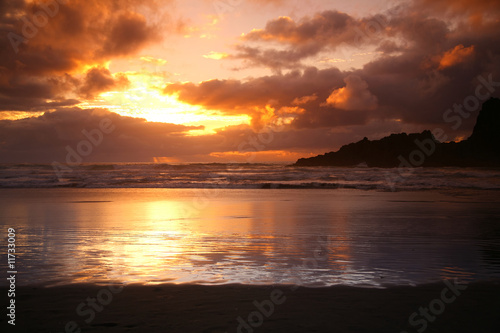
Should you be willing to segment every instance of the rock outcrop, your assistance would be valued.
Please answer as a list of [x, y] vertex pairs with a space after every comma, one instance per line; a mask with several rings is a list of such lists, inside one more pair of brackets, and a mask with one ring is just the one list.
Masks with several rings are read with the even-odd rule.
[[442, 143], [436, 140], [429, 130], [420, 133], [408, 134], [393, 134], [378, 140], [370, 141], [366, 137], [361, 141], [343, 146], [336, 152], [332, 152], [310, 158], [299, 159], [294, 166], [354, 166], [365, 163], [368, 167], [381, 167], [388, 168], [401, 166], [408, 167], [433, 166], [438, 167], [446, 166], [481, 167], [500, 166], [500, 99], [492, 98], [484, 103], [478, 117], [472, 135], [466, 140], [460, 142]]

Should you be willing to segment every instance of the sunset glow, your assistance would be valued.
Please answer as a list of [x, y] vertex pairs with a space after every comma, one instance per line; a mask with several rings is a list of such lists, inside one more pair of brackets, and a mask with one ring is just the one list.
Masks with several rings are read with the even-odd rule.
[[[281, 161], [337, 149], [347, 143], [364, 138], [377, 139], [393, 133], [417, 131], [447, 126], [449, 141], [465, 136], [472, 130], [475, 117], [463, 117], [460, 126], [448, 126], [444, 113], [475, 91], [479, 76], [499, 81], [496, 44], [498, 25], [497, 6], [486, 0], [477, 2], [444, 0], [376, 1], [359, 0], [347, 2], [322, 0], [312, 2], [263, 0], [233, 1], [131, 1], [124, 5], [115, 0], [107, 2], [76, 0], [45, 9], [38, 0], [3, 6], [0, 18], [6, 37], [2, 41], [0, 76], [0, 126], [11, 141], [5, 141], [4, 156], [13, 161], [11, 151], [24, 152], [23, 158], [34, 159], [41, 147], [28, 147], [25, 142], [39, 142], [37, 133], [60, 126], [72, 133], [95, 127], [99, 120], [92, 111], [107, 112], [122, 133], [110, 136], [102, 154], [120, 159], [116, 152], [128, 147], [128, 159], [147, 162], [163, 158], [178, 161], [223, 161], [236, 154], [242, 161], [248, 152], [237, 149], [264, 129], [279, 125], [284, 127], [266, 143], [255, 144], [257, 161]], [[57, 130], [46, 137], [46, 162], [63, 155], [67, 142], [59, 142], [61, 135]], [[47, 21], [37, 22], [38, 12], [48, 10]], [[488, 97], [497, 93], [487, 89]]]

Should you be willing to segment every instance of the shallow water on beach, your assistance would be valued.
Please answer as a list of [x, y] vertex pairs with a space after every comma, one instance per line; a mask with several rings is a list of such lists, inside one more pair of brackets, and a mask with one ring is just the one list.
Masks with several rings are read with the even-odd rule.
[[[376, 287], [387, 285], [412, 285], [456, 278], [463, 280], [500, 279], [500, 200], [496, 191], [466, 192], [391, 192], [321, 189], [59, 189], [0, 189], [0, 224], [6, 236], [9, 226], [16, 229], [16, 260], [19, 285], [61, 285], [75, 283], [189, 283], [212, 284], [238, 283], [251, 284], [297, 284], [310, 286], [349, 285]], [[1, 261], [7, 263], [6, 251], [2, 251]]]

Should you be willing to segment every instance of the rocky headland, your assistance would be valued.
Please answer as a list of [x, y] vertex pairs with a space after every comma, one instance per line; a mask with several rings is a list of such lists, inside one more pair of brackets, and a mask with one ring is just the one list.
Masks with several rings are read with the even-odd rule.
[[362, 164], [371, 167], [391, 168], [396, 167], [444, 167], [448, 166], [469, 167], [495, 167], [500, 166], [500, 99], [492, 98], [484, 103], [478, 116], [476, 124], [470, 137], [460, 142], [453, 142], [443, 143], [438, 141], [429, 130], [418, 133], [408, 134], [404, 133], [391, 135], [378, 140], [369, 141], [366, 137], [361, 141], [343, 146], [336, 152], [331, 152], [314, 157], [299, 159], [293, 166], [354, 166]]

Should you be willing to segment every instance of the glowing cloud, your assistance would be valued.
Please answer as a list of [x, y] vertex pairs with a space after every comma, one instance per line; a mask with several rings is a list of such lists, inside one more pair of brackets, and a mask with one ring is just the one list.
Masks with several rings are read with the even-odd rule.
[[229, 55], [225, 53], [222, 53], [211, 51], [209, 54], [203, 55], [204, 58], [216, 60], [220, 60], [228, 57]]
[[474, 53], [474, 45], [466, 48], [461, 44], [454, 48], [445, 52], [440, 60], [438, 69], [444, 69], [455, 65], [464, 62], [468, 58]]
[[166, 60], [158, 58], [156, 58], [149, 56], [144, 56], [140, 58], [143, 61], [149, 63], [151, 63], [162, 66], [163, 64], [164, 66], [167, 62]]
[[333, 91], [323, 106], [330, 105], [339, 109], [350, 110], [373, 110], [377, 108], [378, 104], [378, 99], [369, 91], [367, 83], [358, 76], [354, 75], [350, 75], [344, 79], [346, 86]]

